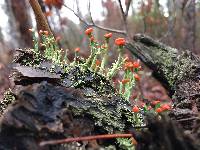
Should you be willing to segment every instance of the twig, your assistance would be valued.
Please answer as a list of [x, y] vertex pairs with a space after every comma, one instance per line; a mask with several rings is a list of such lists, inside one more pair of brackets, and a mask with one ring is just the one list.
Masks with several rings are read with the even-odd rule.
[[131, 0], [129, 0], [128, 5], [126, 7], [126, 11], [124, 11], [122, 5], [121, 0], [118, 0], [120, 7], [121, 12], [124, 24], [124, 27], [126, 32], [126, 36], [128, 36], [129, 38], [128, 32], [129, 34], [128, 29], [127, 21], [128, 11], [130, 6]]
[[132, 0], [128, 0], [126, 7], [125, 15], [127, 18], [129, 10], [131, 2], [132, 2]]
[[120, 7], [121, 12], [124, 22], [126, 19], [125, 13], [122, 6], [121, 0], [118, 0]]
[[81, 17], [71, 8], [69, 7], [65, 4], [62, 5], [68, 9], [73, 12], [76, 17], [79, 18], [80, 21], [89, 26], [87, 22]]
[[92, 26], [106, 31], [120, 34], [125, 35], [126, 35], [126, 32], [122, 30], [113, 29], [104, 27], [96, 24], [93, 22], [94, 23], [90, 23], [86, 22], [82, 17], [80, 17], [72, 8], [68, 7], [66, 4], [62, 5], [74, 13], [75, 16], [79, 18], [79, 20], [85, 24], [87, 26], [93, 27]]
[[132, 134], [104, 134], [106, 135], [101, 135], [87, 136], [83, 137], [69, 138], [57, 140], [53, 140], [40, 142], [40, 146], [50, 145], [61, 144], [72, 142], [85, 141], [94, 140], [101, 139], [105, 139], [120, 138], [132, 138], [133, 144], [136, 145], [137, 145], [137, 141], [132, 137]]
[[91, 10], [91, 5], [90, 0], [89, 0], [88, 7], [88, 9], [90, 17], [92, 24], [94, 24], [94, 21], [92, 17]]

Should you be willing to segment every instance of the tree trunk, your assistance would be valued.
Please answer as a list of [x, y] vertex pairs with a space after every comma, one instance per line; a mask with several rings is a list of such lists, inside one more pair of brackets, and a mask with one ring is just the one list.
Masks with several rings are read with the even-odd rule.
[[[32, 45], [32, 35], [29, 31], [28, 29], [32, 27], [31, 18], [29, 14], [29, 11], [26, 0], [21, 0], [19, 1], [15, 0], [11, 0], [11, 7], [15, 21], [15, 23], [16, 27], [20, 34], [20, 39], [19, 43], [20, 43], [20, 47], [31, 47]], [[20, 40], [21, 41], [23, 42], [21, 44]]]
[[197, 54], [198, 54], [198, 51], [196, 51], [195, 46], [196, 34], [195, 36], [196, 26], [196, 10], [195, 5], [196, 7], [195, 0], [192, 0], [188, 1], [186, 0], [186, 5], [185, 6], [183, 10], [183, 35], [184, 33], [183, 41], [184, 45], [183, 43], [183, 48], [185, 49], [189, 49], [193, 52]]

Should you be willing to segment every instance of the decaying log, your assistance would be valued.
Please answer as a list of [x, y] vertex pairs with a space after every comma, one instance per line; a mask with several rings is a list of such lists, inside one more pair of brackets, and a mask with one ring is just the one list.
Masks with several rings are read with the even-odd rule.
[[198, 117], [197, 118], [200, 108], [200, 94], [199, 96], [200, 88], [200, 58], [196, 55], [189, 51], [179, 51], [176, 49], [165, 45], [145, 35], [138, 34], [134, 36], [132, 43], [128, 43], [126, 46], [134, 55], [142, 60], [149, 68], [153, 70], [153, 75], [168, 89], [169, 93], [172, 98], [174, 103], [174, 107], [170, 115], [179, 122], [180, 122], [185, 129], [189, 129], [191, 130], [194, 124]]
[[[109, 81], [104, 77], [89, 70], [82, 71], [78, 66], [73, 67], [66, 73], [58, 66], [47, 61], [40, 63], [39, 67], [24, 66], [24, 59], [29, 59], [33, 57], [30, 52], [28, 56], [23, 54], [16, 60], [17, 64], [13, 65], [13, 70], [12, 79], [15, 84], [17, 89], [15, 93], [16, 100], [10, 105], [1, 117], [0, 123], [1, 127], [0, 134], [0, 149], [10, 150], [14, 148], [18, 150], [26, 149], [29, 150], [34, 150], [53, 149], [51, 148], [59, 149], [59, 146], [46, 146], [42, 147], [38, 145], [42, 141], [60, 139], [68, 137], [86, 136], [98, 134], [119, 133], [126, 133], [134, 126], [135, 122], [133, 118], [134, 115], [131, 111], [131, 107], [130, 103], [117, 94]], [[108, 140], [106, 145], [114, 145], [113, 140]], [[27, 53], [27, 51], [21, 51], [21, 53]], [[71, 147], [65, 149], [73, 149]], [[52, 70], [52, 65], [55, 68]], [[75, 146], [75, 149], [79, 146]]]
[[[118, 133], [122, 132], [125, 133], [132, 132], [138, 143], [137, 150], [154, 150], [162, 148], [164, 150], [173, 150], [181, 148], [188, 150], [195, 150], [199, 149], [200, 133], [200, 120], [198, 114], [200, 109], [199, 98], [199, 57], [196, 56], [189, 52], [182, 52], [164, 45], [148, 37], [140, 35], [136, 35], [133, 43], [128, 43], [126, 47], [152, 69], [155, 75], [165, 86], [169, 90], [174, 102], [174, 107], [169, 116], [174, 119], [179, 125], [175, 124], [164, 115], [160, 121], [160, 118], [151, 118], [151, 116], [147, 116], [147, 124], [145, 130], [133, 131], [135, 122], [130, 103], [126, 101], [116, 93], [109, 81], [104, 77], [97, 73], [92, 72], [88, 70], [83, 71], [77, 66], [72, 67], [67, 73], [64, 73], [61, 68], [50, 62], [41, 62], [35, 69], [31, 66], [20, 66], [28, 61], [23, 61], [28, 55], [28, 59], [32, 58], [31, 53], [27, 55], [23, 55], [15, 61], [20, 64], [14, 66], [15, 73], [12, 77], [14, 82], [17, 86], [21, 86], [21, 90], [18, 90], [14, 93], [15, 101], [10, 104], [1, 117], [0, 124], [0, 149], [7, 150], [17, 149], [18, 150], [76, 149], [81, 146], [75, 143], [64, 145], [49, 146], [49, 145], [42, 147], [38, 144], [42, 141], [72, 137], [93, 135], [98, 134]], [[117, 146], [114, 140], [105, 140], [99, 142], [95, 149], [99, 149], [105, 146], [112, 145]], [[185, 129], [190, 129], [190, 134], [186, 134], [179, 124]], [[50, 70], [53, 64], [54, 70]], [[93, 144], [84, 144], [88, 146]]]
[[[39, 150], [45, 147], [39, 147], [40, 141], [70, 137], [85, 136], [93, 134], [108, 133], [127, 131], [131, 125], [130, 105], [124, 101], [119, 97], [112, 95], [112, 98], [104, 97], [99, 97], [97, 94], [96, 97], [86, 96], [84, 90], [72, 88], [68, 88], [52, 85], [46, 82], [42, 82], [42, 83], [29, 86], [23, 90], [18, 95], [15, 103], [10, 106], [4, 114], [1, 121], [0, 144], [0, 149], [12, 149], [15, 147], [20, 150], [25, 149], [35, 149]], [[51, 149], [47, 145], [44, 149]]]

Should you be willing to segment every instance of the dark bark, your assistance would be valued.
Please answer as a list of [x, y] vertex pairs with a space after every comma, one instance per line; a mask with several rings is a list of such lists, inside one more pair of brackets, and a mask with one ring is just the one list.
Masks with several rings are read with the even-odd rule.
[[[22, 150], [22, 149], [26, 150], [58, 149], [62, 147], [62, 145], [56, 147], [54, 146], [50, 146], [40, 147], [38, 142], [47, 140], [60, 139], [68, 137], [86, 136], [90, 135], [111, 133], [126, 132], [135, 124], [133, 118], [132, 120], [134, 114], [131, 111], [130, 103], [126, 101], [116, 94], [113, 87], [111, 86], [110, 82], [103, 77], [88, 70], [83, 72], [79, 67], [72, 68], [68, 73], [63, 73], [61, 68], [55, 65], [54, 73], [48, 72], [53, 64], [49, 62], [40, 63], [40, 67], [34, 69], [29, 66], [23, 66], [15, 65], [13, 78], [12, 78], [16, 85], [15, 100], [7, 109], [2, 116], [0, 122], [1, 126], [0, 135], [0, 149], [8, 150], [13, 149]], [[101, 142], [101, 147], [105, 144], [113, 145], [114, 141], [110, 140]], [[33, 56], [29, 55], [19, 55], [22, 57], [29, 60]], [[16, 62], [23, 62], [22, 59], [17, 58]], [[28, 53], [27, 49], [26, 51], [20, 51], [23, 53]], [[73, 149], [72, 147], [67, 149]]]
[[149, 68], [153, 70], [153, 73], [156, 78], [161, 81], [161, 82], [168, 90], [172, 98], [174, 103], [174, 107], [170, 115], [171, 117], [175, 119], [186, 129], [192, 129], [195, 122], [198, 118], [198, 113], [200, 109], [200, 98], [199, 94], [200, 88], [199, 76], [200, 70], [200, 58], [191, 52], [185, 51], [180, 52], [176, 49], [165, 45], [156, 41], [149, 37], [139, 34], [134, 36], [134, 43], [128, 43], [126, 46], [130, 51], [144, 62]]
[[173, 122], [166, 116], [162, 116], [162, 118], [149, 116], [148, 118], [147, 116], [148, 122], [148, 129], [150, 130], [144, 130], [139, 132], [135, 132], [134, 136], [138, 142], [139, 143], [136, 147], [137, 150], [186, 150], [198, 150], [200, 146], [199, 143], [199, 138], [193, 139], [192, 138], [191, 133], [186, 132], [184, 133], [182, 129], [177, 123]]

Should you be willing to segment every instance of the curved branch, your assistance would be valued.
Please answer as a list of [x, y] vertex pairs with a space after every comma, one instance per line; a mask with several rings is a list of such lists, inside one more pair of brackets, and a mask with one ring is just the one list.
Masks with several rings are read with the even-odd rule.
[[101, 26], [102, 25], [98, 25], [93, 22], [94, 23], [89, 23], [86, 21], [76, 13], [73, 9], [69, 7], [65, 4], [63, 6], [67, 8], [68, 9], [73, 12], [76, 17], [80, 19], [79, 20], [85, 24], [86, 26], [95, 27], [106, 31], [120, 34], [125, 35], [126, 35], [126, 31], [114, 29], [109, 28]]

